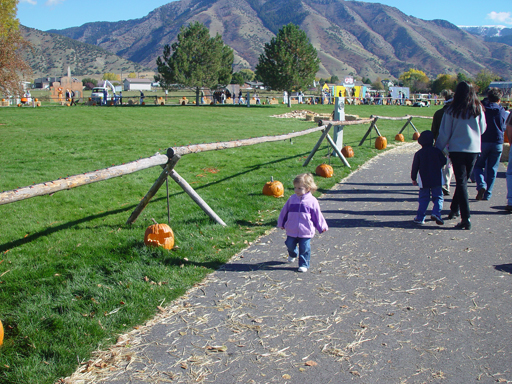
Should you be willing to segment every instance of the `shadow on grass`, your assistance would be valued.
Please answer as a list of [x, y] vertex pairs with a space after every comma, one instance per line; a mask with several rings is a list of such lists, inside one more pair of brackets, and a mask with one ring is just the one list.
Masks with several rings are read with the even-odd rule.
[[99, 214], [93, 215], [88, 216], [81, 219], [72, 221], [53, 227], [48, 228], [42, 231], [37, 232], [25, 237], [8, 243], [0, 244], [0, 252], [4, 252], [10, 249], [29, 243], [42, 237], [48, 236], [59, 231], [72, 228], [74, 226], [79, 224], [84, 223], [100, 218], [105, 217], [132, 210], [137, 206], [132, 204], [132, 206], [126, 207], [111, 211], [107, 211]]

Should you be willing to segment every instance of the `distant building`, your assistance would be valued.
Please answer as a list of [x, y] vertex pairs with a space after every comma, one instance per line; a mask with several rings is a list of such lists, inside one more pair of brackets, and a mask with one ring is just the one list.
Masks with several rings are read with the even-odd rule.
[[34, 88], [39, 89], [45, 89], [50, 88], [51, 85], [55, 82], [60, 82], [61, 77], [44, 77], [42, 78], [38, 78], [34, 80]]
[[123, 83], [124, 87], [124, 91], [142, 91], [151, 90], [152, 85], [153, 81], [151, 79], [131, 78], [126, 78]]

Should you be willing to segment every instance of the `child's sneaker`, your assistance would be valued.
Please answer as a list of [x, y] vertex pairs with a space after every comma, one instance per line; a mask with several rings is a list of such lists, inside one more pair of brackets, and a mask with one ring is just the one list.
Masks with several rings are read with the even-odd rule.
[[435, 215], [431, 215], [431, 219], [437, 223], [435, 224], [442, 225], [444, 224], [444, 222], [440, 216]]
[[424, 220], [421, 220], [417, 218], [414, 218], [413, 221], [415, 223], [421, 225], [425, 224]]
[[298, 270], [300, 272], [307, 272], [308, 269], [305, 267], [299, 267]]
[[292, 258], [294, 257], [289, 256], [287, 261], [289, 262], [287, 263], [294, 263], [296, 260], [296, 258]]

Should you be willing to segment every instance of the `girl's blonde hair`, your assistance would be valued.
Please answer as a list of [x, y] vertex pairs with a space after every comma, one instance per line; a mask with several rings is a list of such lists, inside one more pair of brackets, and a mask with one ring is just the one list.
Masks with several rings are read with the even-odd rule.
[[296, 184], [300, 184], [306, 186], [312, 192], [316, 191], [318, 187], [317, 186], [311, 173], [304, 173], [295, 177], [293, 181], [294, 187]]

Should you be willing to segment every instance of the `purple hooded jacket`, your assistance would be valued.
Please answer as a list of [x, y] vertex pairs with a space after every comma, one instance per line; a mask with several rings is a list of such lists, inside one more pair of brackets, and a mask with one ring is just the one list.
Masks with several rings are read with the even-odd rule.
[[301, 238], [312, 238], [315, 234], [315, 229], [321, 233], [328, 230], [328, 226], [321, 212], [319, 204], [316, 198], [309, 192], [299, 197], [295, 193], [290, 197], [284, 206], [279, 216], [277, 226], [286, 230], [287, 236]]

